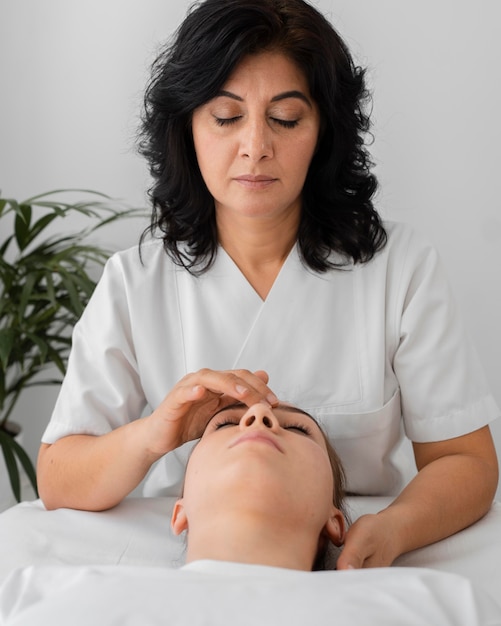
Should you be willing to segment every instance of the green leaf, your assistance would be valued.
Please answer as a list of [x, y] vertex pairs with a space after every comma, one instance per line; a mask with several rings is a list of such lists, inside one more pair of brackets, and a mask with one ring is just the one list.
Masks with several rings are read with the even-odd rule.
[[47, 293], [47, 297], [54, 307], [58, 306], [55, 293], [54, 281], [53, 280], [52, 272], [46, 272], [45, 275]]
[[1, 247], [0, 248], [0, 257], [1, 255], [2, 259], [14, 238], [14, 235], [10, 235], [3, 243]]
[[0, 444], [2, 449], [5, 462], [7, 469], [12, 490], [17, 502], [21, 502], [21, 491], [19, 471], [13, 450], [14, 439], [9, 435], [0, 429]]
[[17, 456], [34, 490], [37, 497], [38, 497], [38, 493], [36, 476], [36, 472], [33, 464], [31, 460], [28, 455], [22, 447], [16, 440], [12, 438], [11, 444], [13, 449], [14, 454]]
[[15, 336], [15, 331], [9, 328], [0, 329], [0, 362], [4, 371], [7, 371], [8, 362], [10, 354], [14, 345], [16, 334]]
[[78, 317], [82, 314], [84, 309], [84, 305], [79, 295], [78, 290], [75, 285], [71, 274], [65, 271], [61, 271], [61, 278], [64, 285], [68, 293], [70, 299], [71, 305], [71, 309]]
[[64, 375], [66, 372], [66, 368], [65, 363], [63, 360], [61, 351], [59, 351], [53, 350], [49, 348], [49, 353], [50, 359], [56, 366], [60, 372]]
[[32, 215], [32, 207], [28, 204], [21, 204], [16, 211], [15, 226], [15, 234], [17, 243], [20, 250], [24, 250], [29, 239], [29, 232]]
[[42, 198], [53, 196], [62, 193], [66, 194], [71, 193], [84, 193], [111, 200], [111, 197], [101, 192], [96, 191], [87, 189], [72, 188], [70, 189], [60, 189], [42, 193], [32, 197], [27, 200], [26, 199], [26, 203], [35, 204], [35, 202]]
[[19, 469], [15, 457], [17, 457], [29, 480], [38, 498], [38, 493], [35, 468], [31, 460], [24, 449], [11, 435], [0, 429], [0, 444], [2, 449], [5, 462], [8, 471], [11, 488], [17, 502], [21, 502], [21, 489]]
[[[3, 411], [4, 405], [5, 405], [6, 391], [6, 383], [4, 371], [3, 369], [0, 369], [0, 412]], [[1, 422], [0, 420], [0, 424], [1, 426]]]
[[45, 363], [49, 349], [48, 343], [39, 337], [41, 336], [28, 332], [27, 331], [26, 335], [38, 348], [39, 352], [38, 359], [41, 364]]
[[[64, 374], [71, 345], [71, 330], [81, 314], [97, 282], [92, 278], [112, 252], [98, 244], [93, 246], [90, 237], [94, 231], [120, 219], [144, 214], [144, 210], [131, 209], [103, 193], [90, 190], [60, 189], [54, 191], [37, 195], [23, 202], [8, 198], [0, 200], [0, 428], [9, 418], [21, 394], [26, 387], [37, 384], [42, 380], [41, 374], [47, 365], [53, 364]], [[75, 215], [85, 217], [84, 226], [78, 232], [62, 233], [58, 220]], [[15, 469], [11, 466], [13, 481]]]
[[56, 212], [50, 213], [45, 215], [36, 221], [34, 225], [32, 226], [31, 231], [29, 237], [29, 241], [26, 243], [31, 243], [41, 232], [53, 222], [58, 216]]
[[19, 308], [18, 310], [20, 319], [25, 316], [26, 309], [30, 301], [36, 282], [37, 284], [38, 277], [36, 273], [30, 273], [27, 277], [21, 293], [21, 297], [19, 303]]

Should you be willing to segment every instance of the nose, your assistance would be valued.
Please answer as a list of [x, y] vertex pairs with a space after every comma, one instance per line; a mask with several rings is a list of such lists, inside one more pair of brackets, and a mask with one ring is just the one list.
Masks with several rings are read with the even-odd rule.
[[273, 149], [271, 133], [272, 132], [265, 120], [248, 120], [242, 130], [240, 146], [240, 156], [249, 159], [254, 162], [258, 162], [263, 159], [270, 158], [273, 156]]
[[279, 423], [272, 410], [270, 407], [264, 404], [259, 403], [250, 407], [241, 418], [239, 424], [241, 430], [245, 430], [249, 428], [265, 428], [275, 430], [279, 428]]

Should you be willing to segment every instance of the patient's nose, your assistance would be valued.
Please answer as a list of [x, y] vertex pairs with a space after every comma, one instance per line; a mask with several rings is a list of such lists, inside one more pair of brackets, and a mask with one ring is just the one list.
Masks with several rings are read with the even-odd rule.
[[279, 425], [278, 421], [270, 407], [264, 404], [259, 403], [252, 406], [245, 412], [240, 421], [240, 428], [244, 429], [252, 427], [263, 427], [271, 429], [276, 429]]

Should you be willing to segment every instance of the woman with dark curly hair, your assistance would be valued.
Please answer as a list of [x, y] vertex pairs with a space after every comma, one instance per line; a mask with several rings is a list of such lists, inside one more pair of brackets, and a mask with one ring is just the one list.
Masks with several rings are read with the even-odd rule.
[[[113, 256], [75, 332], [68, 370], [39, 457], [39, 489], [46, 506], [98, 510], [114, 506], [147, 476], [145, 494], [179, 494], [191, 441], [200, 436], [211, 414], [238, 400], [248, 406], [264, 402], [276, 407], [278, 398], [302, 407], [317, 419], [335, 445], [346, 472], [350, 493], [397, 496], [391, 506], [375, 516], [364, 515], [348, 530], [338, 568], [390, 565], [400, 554], [443, 538], [478, 520], [489, 509], [498, 481], [497, 459], [488, 424], [499, 415], [451, 298], [436, 251], [405, 226], [380, 220], [372, 202], [377, 187], [365, 141], [370, 127], [363, 70], [356, 66], [346, 46], [327, 19], [305, 0], [204, 0], [193, 7], [170, 44], [158, 55], [147, 90], [139, 145], [153, 175], [151, 241], [144, 233], [140, 247]], [[415, 466], [401, 445], [404, 433], [412, 443]], [[151, 412], [138, 420], [147, 405]]]
[[[378, 185], [363, 141], [371, 123], [364, 109], [368, 96], [364, 83], [364, 71], [355, 65], [343, 41], [329, 23], [311, 6], [303, 2], [230, 2], [204, 2], [191, 12], [179, 30], [176, 39], [157, 59], [153, 69], [153, 77], [145, 96], [145, 111], [140, 148], [147, 159], [155, 182], [150, 192], [154, 208], [152, 227], [162, 232], [165, 247], [175, 260], [187, 268], [200, 270], [209, 266], [215, 257], [219, 241], [214, 198], [199, 167], [200, 156], [194, 145], [192, 126], [192, 113], [218, 96], [239, 63], [246, 57], [263, 57], [263, 52], [274, 53], [289, 59], [302, 73], [322, 125], [302, 189], [302, 204], [296, 236], [302, 258], [311, 269], [322, 272], [341, 263], [369, 261], [386, 242], [386, 234], [371, 201]], [[337, 252], [340, 257], [332, 258], [332, 252]]]

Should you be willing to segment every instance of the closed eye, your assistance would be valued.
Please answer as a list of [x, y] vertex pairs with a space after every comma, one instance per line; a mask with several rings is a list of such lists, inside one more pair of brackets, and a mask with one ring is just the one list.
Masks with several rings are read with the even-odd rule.
[[227, 118], [223, 118], [215, 117], [215, 120], [218, 126], [228, 126], [236, 123], [240, 118], [240, 116], [234, 116], [236, 117]]
[[287, 430], [291, 430], [296, 432], [300, 434], [309, 436], [311, 435], [311, 431], [306, 425], [300, 424], [290, 424], [292, 425], [285, 426], [283, 427]]
[[277, 118], [271, 118], [273, 122], [274, 122], [285, 128], [291, 129], [296, 127], [299, 123], [298, 120], [285, 120]]
[[214, 425], [214, 430], [218, 430], [228, 426], [236, 426], [239, 424], [239, 420], [228, 418], [224, 418], [220, 421], [217, 421]]
[[[271, 121], [285, 128], [290, 129], [295, 128], [299, 124], [299, 120], [286, 120], [278, 118], [270, 117]], [[216, 124], [221, 127], [228, 126], [232, 125], [238, 122], [241, 118], [241, 116], [233, 116], [235, 117], [225, 118], [215, 117]]]

